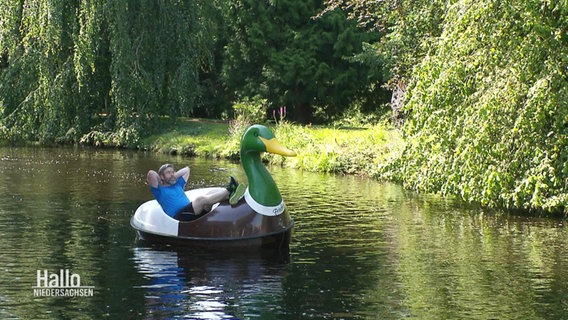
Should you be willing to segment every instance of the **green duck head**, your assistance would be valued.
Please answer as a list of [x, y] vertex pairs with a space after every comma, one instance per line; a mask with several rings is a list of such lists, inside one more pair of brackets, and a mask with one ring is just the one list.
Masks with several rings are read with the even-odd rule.
[[260, 154], [266, 152], [286, 156], [296, 156], [295, 152], [282, 146], [268, 128], [262, 125], [253, 125], [247, 129], [242, 138], [240, 154], [241, 158], [241, 162], [249, 183], [248, 193], [256, 203], [261, 206], [270, 207], [283, 206], [282, 198], [278, 188], [270, 174], [261, 161]]

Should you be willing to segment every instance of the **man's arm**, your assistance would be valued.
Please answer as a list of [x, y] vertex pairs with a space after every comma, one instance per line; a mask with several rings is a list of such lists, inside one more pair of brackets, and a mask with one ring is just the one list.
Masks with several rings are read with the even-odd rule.
[[175, 176], [176, 180], [180, 177], [183, 177], [186, 182], [187, 182], [190, 174], [190, 168], [187, 166], [177, 171], [174, 176]]
[[158, 188], [160, 178], [157, 172], [153, 170], [150, 170], [147, 175], [147, 181], [149, 186], [154, 188]]

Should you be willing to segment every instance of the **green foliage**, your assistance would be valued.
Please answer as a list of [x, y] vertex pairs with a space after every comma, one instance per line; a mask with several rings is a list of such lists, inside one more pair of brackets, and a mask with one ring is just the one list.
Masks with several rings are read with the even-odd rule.
[[319, 18], [313, 18], [322, 8], [321, 1], [270, 1], [237, 0], [228, 2], [227, 19], [229, 33], [236, 36], [228, 38], [223, 69], [224, 80], [231, 91], [237, 93], [237, 100], [241, 97], [258, 95], [267, 99], [272, 106], [287, 106], [292, 119], [302, 122], [311, 122], [315, 105], [325, 110], [324, 115], [334, 114], [342, 110], [357, 98], [372, 102], [375, 109], [385, 101], [381, 84], [385, 81], [383, 74], [374, 70], [363, 57], [357, 58], [363, 51], [363, 43], [376, 41], [377, 35], [358, 28], [352, 21], [347, 21], [343, 13], [335, 11]]
[[436, 42], [437, 37], [442, 33], [442, 28], [448, 2], [439, 0], [388, 0], [384, 1], [366, 0], [325, 0], [326, 8], [322, 14], [326, 14], [338, 8], [346, 12], [349, 18], [355, 20], [362, 27], [380, 32], [382, 36], [378, 42], [374, 43], [367, 51], [374, 50], [377, 58], [372, 60], [380, 62], [380, 68], [375, 67], [375, 70], [389, 70], [386, 79], [400, 80], [406, 82], [411, 76], [412, 68], [422, 60]]
[[404, 144], [397, 131], [392, 129], [385, 123], [381, 123], [366, 127], [343, 129], [324, 127], [302, 126], [293, 125], [288, 122], [284, 122], [273, 128], [275, 135], [281, 144], [297, 152], [297, 157], [284, 157], [276, 155], [265, 155], [268, 161], [277, 164], [285, 163], [290, 166], [312, 171], [355, 174], [375, 175], [382, 164], [391, 161], [399, 156]]
[[361, 107], [356, 105], [351, 105], [351, 107], [346, 110], [335, 119], [332, 123], [333, 127], [345, 128], [349, 128], [368, 127], [380, 122], [381, 117], [374, 113], [366, 113], [362, 112]]
[[414, 189], [459, 196], [464, 199], [492, 206], [559, 211], [565, 210], [568, 199], [568, 86], [567, 78], [568, 58], [563, 53], [568, 44], [568, 8], [566, 2], [545, 2], [534, 0], [511, 0], [503, 2], [461, 0], [448, 6], [442, 33], [437, 44], [414, 70], [412, 76], [413, 81], [408, 91], [406, 110], [410, 116], [404, 128], [408, 144], [401, 158], [390, 167], [405, 185]]
[[236, 121], [247, 123], [247, 127], [253, 124], [262, 124], [266, 122], [267, 116], [267, 100], [263, 99], [256, 95], [254, 98], [245, 97], [243, 100], [236, 103], [233, 106]]
[[96, 144], [132, 145], [141, 132], [147, 131], [158, 117], [165, 115], [173, 118], [190, 114], [199, 94], [198, 85], [198, 70], [210, 62], [210, 43], [207, 39], [211, 27], [199, 14], [216, 10], [213, 1], [147, 1], [129, 0], [107, 1], [86, 1], [42, 0], [20, 1], [4, 1], [0, 8], [0, 128], [3, 140], [30, 140], [44, 142], [87, 142]]
[[219, 157], [224, 149], [227, 142], [228, 130], [227, 123], [208, 120], [197, 121], [180, 118], [175, 122], [169, 121], [165, 119], [159, 119], [161, 129], [160, 133], [146, 137], [141, 140], [140, 148], [146, 149], [162, 153], [177, 154], [188, 156]]
[[94, 130], [82, 136], [80, 143], [85, 144], [92, 145], [100, 147], [120, 147], [133, 148], [137, 147], [140, 139], [139, 132], [133, 128], [121, 128], [114, 132], [106, 132], [98, 131]]
[[232, 159], [239, 159], [240, 155], [240, 144], [242, 136], [248, 127], [254, 124], [265, 124], [267, 121], [267, 100], [263, 99], [258, 96], [252, 98], [246, 97], [233, 105], [233, 109], [235, 117], [233, 120], [229, 121], [229, 140], [223, 152], [224, 157]]
[[[355, 128], [343, 128], [311, 126], [299, 126], [286, 121], [282, 121], [277, 125], [269, 126], [281, 144], [297, 152], [297, 157], [285, 157], [266, 153], [262, 155], [264, 161], [277, 165], [283, 165], [313, 171], [370, 175], [376, 175], [384, 163], [388, 163], [399, 156], [404, 147], [404, 143], [398, 131], [393, 129], [386, 122]], [[140, 148], [164, 153], [221, 158], [236, 160], [240, 159], [240, 143], [243, 133], [228, 135], [228, 125], [224, 123], [205, 120], [197, 121], [181, 120], [173, 124], [164, 121], [162, 127], [169, 127], [161, 133], [142, 139]]]

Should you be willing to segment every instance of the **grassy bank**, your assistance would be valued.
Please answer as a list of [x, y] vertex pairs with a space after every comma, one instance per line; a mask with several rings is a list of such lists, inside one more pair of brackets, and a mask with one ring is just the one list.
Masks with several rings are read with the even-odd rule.
[[[311, 171], [363, 175], [401, 183], [407, 188], [416, 190], [400, 175], [403, 167], [401, 153], [408, 142], [403, 140], [398, 130], [386, 123], [372, 125], [349, 127], [321, 126], [302, 126], [284, 122], [282, 123], [269, 125], [281, 144], [297, 152], [297, 156], [289, 158], [265, 153], [263, 157], [268, 163]], [[142, 148], [158, 152], [191, 156], [239, 160], [240, 138], [246, 127], [236, 128], [226, 122], [205, 120], [186, 119], [180, 121], [159, 133], [142, 140]], [[501, 207], [490, 205], [452, 193], [446, 192], [444, 196], [455, 196], [469, 203], [476, 203], [490, 207]], [[559, 211], [532, 209], [534, 214], [556, 215]], [[522, 205], [508, 209], [523, 209]], [[424, 169], [426, 175], [428, 170]]]
[[229, 140], [228, 127], [227, 122], [213, 120], [191, 119], [180, 119], [173, 123], [164, 123], [160, 132], [143, 139], [141, 142], [140, 148], [162, 153], [177, 154], [188, 156], [215, 157], [216, 158], [223, 157], [224, 151]]
[[[264, 154], [265, 159], [271, 163], [312, 171], [371, 175], [376, 176], [381, 168], [401, 151], [404, 143], [397, 130], [384, 123], [380, 124], [348, 128], [340, 127], [301, 126], [284, 122], [279, 124], [269, 125], [281, 144], [297, 152], [298, 156], [293, 158]], [[190, 119], [179, 121], [162, 132], [142, 140], [142, 148], [158, 152], [213, 158], [238, 159], [240, 139], [245, 127], [239, 128], [232, 127], [226, 122]]]

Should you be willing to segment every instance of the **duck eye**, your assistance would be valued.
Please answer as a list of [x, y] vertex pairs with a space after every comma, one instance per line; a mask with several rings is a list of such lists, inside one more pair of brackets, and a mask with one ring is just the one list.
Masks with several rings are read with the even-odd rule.
[[258, 131], [257, 133], [256, 131], [254, 134], [255, 137], [258, 137], [259, 135]]

